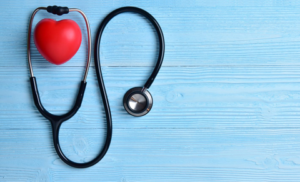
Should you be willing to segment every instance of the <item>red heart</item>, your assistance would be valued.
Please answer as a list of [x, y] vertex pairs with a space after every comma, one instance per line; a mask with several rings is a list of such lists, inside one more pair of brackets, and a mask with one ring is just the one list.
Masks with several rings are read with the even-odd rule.
[[54, 64], [59, 65], [64, 63], [71, 59], [75, 55], [79, 48], [81, 43], [82, 37], [80, 28], [76, 22], [72, 20], [66, 19], [58, 21], [51, 19], [42, 19], [36, 26], [34, 33], [34, 41], [36, 46], [38, 50], [45, 59]]

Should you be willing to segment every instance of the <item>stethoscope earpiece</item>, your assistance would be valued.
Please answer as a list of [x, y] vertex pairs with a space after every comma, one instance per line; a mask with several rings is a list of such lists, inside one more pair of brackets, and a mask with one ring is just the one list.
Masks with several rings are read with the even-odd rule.
[[[80, 10], [75, 8], [71, 8], [55, 6], [49, 6], [47, 7], [40, 7], [35, 10], [32, 15], [30, 20], [29, 25], [27, 45], [28, 59], [29, 68], [31, 77], [30, 76], [30, 80], [34, 102], [37, 108], [41, 114], [51, 122], [54, 147], [58, 155], [62, 161], [71, 166], [78, 168], [84, 168], [92, 166], [99, 162], [105, 155], [109, 148], [112, 136], [112, 121], [107, 98], [103, 96], [103, 100], [105, 108], [107, 124], [107, 132], [104, 146], [94, 159], [86, 162], [80, 163], [75, 162], [69, 159], [63, 152], [60, 146], [59, 137], [59, 133], [61, 124], [75, 115], [79, 109], [81, 105], [84, 96], [84, 92], [87, 84], [86, 80], [90, 64], [91, 54], [91, 40], [89, 23], [87, 18], [85, 14]], [[74, 106], [66, 113], [62, 115], [56, 115], [49, 113], [43, 106], [39, 94], [36, 79], [34, 76], [31, 61], [30, 44], [31, 36], [31, 32], [33, 20], [36, 14], [39, 10], [46, 10], [50, 13], [60, 15], [66, 14], [70, 12], [76, 12], [80, 13], [83, 17], [85, 21], [87, 29], [88, 53], [86, 66], [84, 75], [80, 85], [78, 94]]]
[[123, 99], [123, 105], [126, 111], [133, 116], [139, 117], [137, 116], [143, 116], [147, 114], [151, 109], [153, 104], [153, 100], [152, 96], [148, 90], [144, 90], [144, 88], [140, 87], [136, 87], [127, 91]]

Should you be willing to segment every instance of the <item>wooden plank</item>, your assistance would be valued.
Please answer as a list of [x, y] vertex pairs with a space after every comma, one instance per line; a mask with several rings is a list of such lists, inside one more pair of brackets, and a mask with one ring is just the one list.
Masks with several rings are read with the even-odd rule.
[[[146, 80], [151, 68], [121, 67], [104, 67], [103, 72], [112, 113], [115, 128], [225, 128], [229, 127], [238, 128], [268, 128], [272, 127], [287, 128], [299, 127], [300, 112], [299, 99], [300, 82], [299, 67], [291, 66], [278, 66], [254, 67], [181, 67], [163, 68], [150, 90], [154, 99], [154, 106], [152, 111], [145, 117], [136, 118], [129, 115], [124, 111], [121, 101], [125, 92], [132, 87], [142, 85]], [[18, 68], [8, 71], [4, 68], [0, 68], [0, 79], [2, 93], [0, 97], [1, 128], [14, 129], [44, 129], [49, 127], [48, 121], [39, 114], [32, 100], [28, 74], [26, 68]], [[42, 102], [49, 111], [56, 113], [63, 113], [71, 107], [75, 98], [83, 69], [79, 67], [63, 67], [59, 69], [45, 68], [36, 70], [36, 75], [41, 96]], [[103, 128], [105, 124], [105, 116], [94, 70], [92, 68], [88, 78], [88, 83], [82, 107], [78, 113], [66, 124], [66, 128]]]
[[[180, 66], [219, 65], [299, 65], [299, 38], [298, 33], [300, 22], [299, 6], [286, 2], [279, 3], [271, 1], [263, 6], [259, 6], [260, 2], [251, 0], [252, 3], [225, 3], [218, 1], [212, 6], [207, 2], [199, 1], [199, 6], [192, 3], [183, 6], [179, 0], [174, 2], [182, 5], [168, 7], [157, 2], [134, 2], [130, 3], [120, 2], [111, 4], [107, 2], [104, 8], [101, 2], [99, 6], [83, 2], [72, 3], [61, 0], [59, 4], [68, 4], [83, 8], [90, 20], [93, 39], [100, 22], [106, 14], [114, 9], [123, 5], [134, 5], [144, 8], [155, 16], [161, 25], [165, 35], [166, 43], [166, 54], [163, 66]], [[104, 66], [153, 66], [157, 54], [156, 37], [150, 25], [142, 17], [131, 14], [124, 14], [113, 20], [108, 26], [104, 34], [102, 45], [101, 58]], [[12, 12], [10, 8], [3, 10], [0, 28], [4, 31], [0, 32], [1, 41], [0, 45], [7, 48], [0, 50], [1, 60], [7, 60], [2, 62], [0, 66], [27, 66], [26, 54], [27, 26], [30, 13], [37, 7], [35, 3], [17, 4]], [[63, 66], [84, 66], [86, 45], [85, 41], [77, 55], [68, 63]], [[37, 17], [35, 23], [42, 18], [48, 17], [58, 19], [67, 17], [76, 20], [84, 30], [84, 23], [79, 14], [72, 14], [62, 17], [52, 16], [42, 11]], [[33, 59], [36, 65], [44, 66], [48, 64], [34, 48], [33, 50]], [[1, 2], [4, 8], [12, 3]]]
[[[55, 153], [49, 138], [50, 130], [21, 130], [17, 132], [13, 130], [0, 131], [1, 154], [0, 158], [2, 162], [0, 168], [8, 169], [0, 172], [4, 179], [12, 179], [11, 172], [18, 170], [22, 171], [19, 176], [30, 176], [35, 170], [34, 177], [41, 177], [55, 181], [78, 180], [89, 179], [93, 181], [100, 178], [105, 181], [117, 181], [121, 179], [159, 181], [170, 180], [199, 181], [203, 180], [230, 181], [237, 180], [242, 181], [265, 180], [278, 181], [282, 180], [297, 181], [299, 176], [299, 143], [300, 135], [299, 128], [291, 129], [240, 129], [233, 129], [115, 129], [111, 147], [104, 159], [94, 167], [86, 169], [77, 169], [68, 167], [59, 160]], [[93, 157], [98, 150], [101, 143], [100, 132], [93, 130], [70, 129], [61, 131], [62, 147], [71, 159], [83, 161]]]

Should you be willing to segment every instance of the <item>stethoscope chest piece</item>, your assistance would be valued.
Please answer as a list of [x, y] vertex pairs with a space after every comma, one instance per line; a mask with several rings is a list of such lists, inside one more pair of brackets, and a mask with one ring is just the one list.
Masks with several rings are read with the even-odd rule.
[[141, 87], [134, 87], [126, 92], [123, 99], [123, 104], [126, 111], [133, 116], [141, 116], [145, 115], [151, 110], [153, 103], [153, 101], [152, 96], [148, 90], [145, 90]]

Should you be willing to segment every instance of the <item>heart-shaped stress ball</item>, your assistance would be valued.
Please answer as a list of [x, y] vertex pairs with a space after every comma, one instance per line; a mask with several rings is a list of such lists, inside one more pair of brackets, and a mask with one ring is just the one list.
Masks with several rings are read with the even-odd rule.
[[45, 59], [54, 64], [59, 65], [64, 63], [71, 59], [75, 55], [79, 48], [82, 40], [82, 36], [80, 28], [76, 22], [72, 20], [68, 19], [60, 20], [61, 21], [56, 21], [52, 19], [42, 19], [36, 26], [34, 32], [34, 41], [36, 46], [38, 50]]

